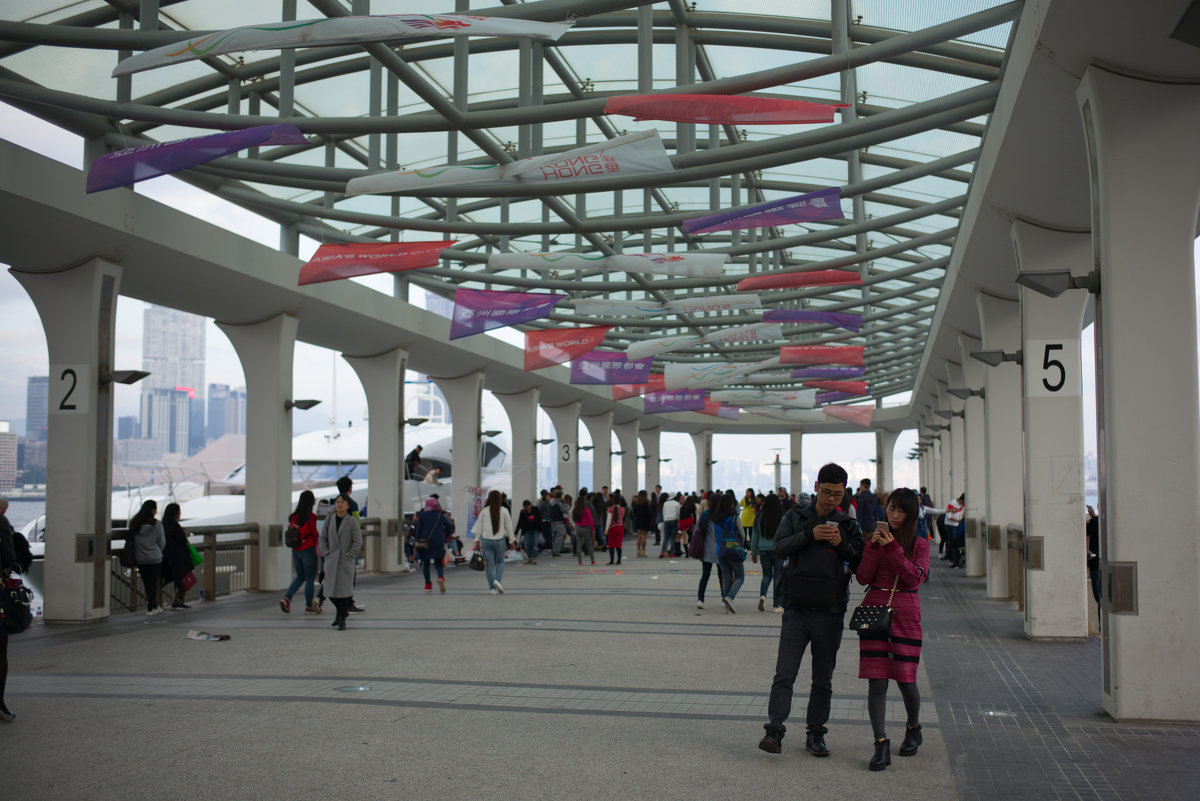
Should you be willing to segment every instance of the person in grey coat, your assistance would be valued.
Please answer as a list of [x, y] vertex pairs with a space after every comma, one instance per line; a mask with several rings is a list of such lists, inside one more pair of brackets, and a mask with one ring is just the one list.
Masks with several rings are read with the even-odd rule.
[[319, 545], [325, 561], [325, 595], [335, 603], [336, 615], [332, 626], [345, 631], [353, 589], [356, 560], [363, 548], [363, 539], [357, 518], [349, 514], [350, 506], [346, 496], [340, 495], [335, 499], [334, 513], [325, 519], [320, 534]]
[[147, 600], [147, 616], [155, 616], [162, 613], [163, 609], [158, 600], [159, 594], [159, 584], [162, 571], [163, 553], [166, 542], [163, 526], [155, 517], [157, 510], [156, 501], [147, 500], [129, 522], [129, 536], [133, 538], [138, 571], [141, 577]]

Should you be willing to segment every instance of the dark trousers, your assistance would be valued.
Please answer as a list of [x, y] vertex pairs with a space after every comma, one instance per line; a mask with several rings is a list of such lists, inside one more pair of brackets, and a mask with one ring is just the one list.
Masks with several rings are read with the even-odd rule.
[[784, 722], [790, 715], [794, 686], [805, 649], [811, 646], [812, 680], [807, 710], [806, 727], [809, 733], [827, 733], [825, 725], [829, 718], [832, 692], [832, 677], [844, 627], [844, 614], [788, 607], [783, 614], [775, 677], [771, 688], [768, 705], [769, 723], [764, 728], [781, 736], [786, 729]]
[[147, 612], [159, 606], [159, 583], [161, 575], [161, 564], [138, 564], [138, 571], [140, 575], [147, 600]]

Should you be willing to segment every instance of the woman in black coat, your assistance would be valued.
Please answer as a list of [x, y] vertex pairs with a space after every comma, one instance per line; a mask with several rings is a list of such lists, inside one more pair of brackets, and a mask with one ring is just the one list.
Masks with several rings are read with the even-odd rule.
[[415, 549], [416, 557], [420, 560], [425, 581], [424, 590], [428, 592], [432, 590], [430, 567], [432, 563], [436, 571], [439, 590], [444, 593], [446, 589], [444, 574], [445, 546], [447, 534], [451, 529], [437, 499], [428, 498], [425, 503], [425, 508], [417, 515], [413, 536], [414, 540], [428, 540], [427, 547]]
[[162, 518], [165, 540], [163, 566], [163, 583], [173, 583], [175, 587], [174, 599], [170, 608], [178, 610], [191, 608], [183, 601], [186, 591], [182, 585], [183, 580], [193, 569], [189, 552], [187, 536], [179, 523], [180, 507], [178, 503], [170, 503], [165, 508]]

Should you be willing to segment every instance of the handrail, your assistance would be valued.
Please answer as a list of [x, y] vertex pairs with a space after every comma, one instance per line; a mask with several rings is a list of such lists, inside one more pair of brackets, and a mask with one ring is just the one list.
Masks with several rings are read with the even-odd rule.
[[1007, 533], [1023, 535], [1024, 533], [1024, 529], [1022, 524], [1013, 524], [1009, 523], [1007, 527]]

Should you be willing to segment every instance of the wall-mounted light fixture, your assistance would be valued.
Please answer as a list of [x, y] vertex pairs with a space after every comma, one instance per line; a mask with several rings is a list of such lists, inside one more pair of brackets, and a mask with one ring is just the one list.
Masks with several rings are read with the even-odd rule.
[[285, 400], [284, 407], [285, 411], [289, 411], [294, 408], [305, 410], [311, 409], [322, 402], [320, 400], [312, 399], [291, 400]]
[[482, 436], [485, 436], [490, 438], [498, 436], [502, 433], [501, 430], [487, 430], [481, 432]]
[[963, 400], [967, 400], [971, 397], [985, 398], [985, 392], [983, 389], [959, 388], [948, 388], [946, 391], [953, 396]]
[[595, 445], [589, 445], [585, 446], [577, 446], [577, 451], [589, 451], [594, 449]]
[[1066, 270], [1019, 273], [1016, 279], [1016, 283], [1051, 298], [1057, 298], [1070, 289], [1085, 289], [1092, 294], [1098, 294], [1100, 290], [1100, 279], [1098, 270], [1094, 270], [1085, 276], [1080, 277], [1074, 276]]
[[965, 417], [964, 411], [957, 411], [942, 409], [938, 409], [934, 410], [934, 414], [946, 419], [951, 419], [955, 417]]
[[972, 352], [969, 355], [973, 358], [989, 366], [998, 366], [1004, 362], [1014, 362], [1018, 364], [1023, 364], [1023, 351], [1019, 349], [1014, 353], [1008, 353], [1001, 350], [995, 350]]
[[413, 418], [409, 418], [401, 420], [401, 425], [418, 426], [429, 421], [430, 418], [420, 417]]
[[536, 444], [543, 445], [550, 444], [556, 441], [552, 438], [542, 439], [535, 440]]
[[137, 370], [126, 370], [114, 371], [102, 370], [100, 373], [100, 381], [101, 385], [116, 383], [127, 385], [132, 385], [144, 379], [150, 375], [149, 372]]

